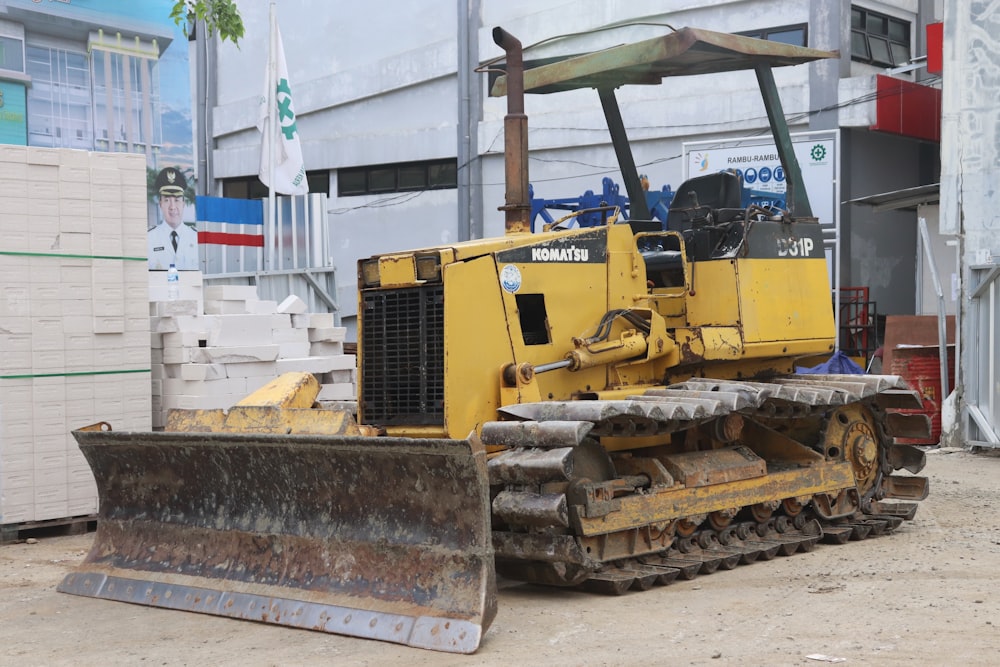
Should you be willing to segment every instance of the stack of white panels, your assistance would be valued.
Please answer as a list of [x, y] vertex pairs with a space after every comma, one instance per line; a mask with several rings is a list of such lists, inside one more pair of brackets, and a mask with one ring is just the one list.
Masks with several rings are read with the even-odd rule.
[[[335, 327], [333, 313], [308, 313], [302, 300], [292, 295], [281, 303], [258, 299], [255, 286], [217, 285], [203, 287], [200, 272], [180, 272], [181, 283], [177, 300], [150, 302], [151, 324], [154, 428], [163, 428], [170, 409], [227, 409], [284, 372], [312, 372], [322, 384], [318, 401], [356, 402], [356, 357], [344, 353], [345, 327]], [[166, 283], [165, 272], [150, 272], [150, 295], [157, 294]]]
[[144, 156], [4, 145], [0, 147], [0, 307], [0, 522], [3, 526], [93, 515], [97, 510], [97, 490], [88, 465], [70, 431], [101, 421], [110, 422], [115, 429], [147, 430], [151, 427], [150, 363], [146, 244], [147, 215], [146, 164]]

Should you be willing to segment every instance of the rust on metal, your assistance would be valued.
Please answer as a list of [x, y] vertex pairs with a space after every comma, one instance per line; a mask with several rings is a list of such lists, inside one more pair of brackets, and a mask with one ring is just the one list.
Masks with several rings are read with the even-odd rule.
[[723, 449], [672, 454], [661, 457], [664, 465], [674, 478], [689, 488], [699, 487], [760, 477], [767, 474], [766, 462], [744, 446]]
[[927, 414], [917, 413], [891, 412], [887, 416], [886, 424], [889, 434], [896, 437], [905, 438], [929, 438], [931, 431], [931, 425], [930, 418]]
[[917, 501], [926, 499], [929, 489], [928, 479], [924, 477], [891, 475], [883, 481], [883, 485], [886, 492], [886, 498]]
[[887, 455], [887, 460], [894, 470], [905, 469], [914, 474], [919, 473], [924, 467], [926, 463], [926, 455], [924, 451], [916, 447], [906, 444], [894, 444], [889, 447]]
[[563, 447], [555, 449], [520, 448], [508, 450], [491, 459], [488, 464], [489, 475], [491, 484], [537, 484], [554, 479], [564, 481], [572, 478], [575, 447]]
[[[523, 91], [533, 93], [550, 93], [585, 88], [616, 87], [633, 84], [658, 85], [664, 77], [755, 69], [758, 65], [777, 66], [797, 65], [820, 59], [840, 57], [837, 52], [825, 51], [694, 28], [683, 28], [671, 33], [646, 40], [574, 57], [523, 72]], [[494, 97], [504, 96], [512, 86], [513, 77], [509, 75], [497, 79], [490, 93]]]
[[528, 446], [548, 449], [578, 446], [593, 428], [593, 423], [588, 421], [556, 421], [542, 422], [528, 421], [524, 422], [501, 421], [483, 423], [481, 435], [482, 442], [487, 445], [497, 444], [511, 447]]
[[493, 41], [505, 50], [507, 58], [504, 93], [507, 97], [507, 113], [504, 118], [505, 150], [505, 205], [499, 209], [505, 212], [505, 230], [507, 234], [531, 232], [530, 218], [531, 204], [529, 195], [528, 154], [528, 121], [524, 110], [523, 59], [521, 42], [501, 28], [497, 27], [493, 29]]
[[561, 493], [553, 493], [543, 494], [520, 491], [501, 491], [493, 501], [492, 508], [495, 516], [507, 523], [528, 526], [536, 526], [540, 527], [557, 526], [568, 527], [569, 523], [566, 496]]
[[[210, 433], [140, 433], [95, 431], [74, 433], [97, 478], [101, 509], [93, 547], [80, 569], [63, 580], [60, 591], [324, 630], [458, 652], [472, 652], [495, 615], [496, 607], [485, 452], [471, 441]], [[349, 615], [359, 609], [383, 625], [390, 623], [410, 630], [384, 638], [357, 624], [318, 622], [316, 618]], [[261, 610], [269, 600], [282, 600], [283, 615]], [[207, 595], [230, 600], [228, 605], [204, 605]], [[447, 639], [440, 632], [448, 624], [463, 630]], [[170, 598], [143, 592], [163, 585]], [[293, 610], [303, 607], [297, 622]], [[189, 603], [177, 602], [183, 592]]]

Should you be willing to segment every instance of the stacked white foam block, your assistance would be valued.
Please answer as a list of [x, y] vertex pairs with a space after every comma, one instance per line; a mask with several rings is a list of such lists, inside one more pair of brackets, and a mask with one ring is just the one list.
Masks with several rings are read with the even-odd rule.
[[147, 210], [145, 158], [140, 155], [105, 153], [0, 145], [0, 314], [0, 524], [9, 525], [86, 516], [97, 512], [97, 492], [91, 470], [70, 431], [101, 421], [110, 422], [116, 430], [148, 430], [151, 424], [150, 363], [146, 249]]
[[304, 301], [293, 295], [281, 303], [259, 299], [255, 286], [231, 285], [203, 286], [200, 272], [181, 272], [178, 300], [166, 300], [166, 277], [164, 272], [150, 272], [150, 297], [163, 296], [150, 304], [153, 365], [153, 426], [164, 427], [169, 409], [227, 409], [282, 373], [296, 371], [314, 373], [321, 383], [319, 402], [356, 401], [356, 358], [343, 353], [346, 328], [335, 327], [333, 313], [308, 313]]

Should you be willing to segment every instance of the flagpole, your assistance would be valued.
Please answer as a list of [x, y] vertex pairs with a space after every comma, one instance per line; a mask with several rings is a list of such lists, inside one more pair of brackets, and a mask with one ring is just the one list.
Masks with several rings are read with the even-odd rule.
[[268, 114], [267, 130], [269, 139], [268, 143], [267, 170], [270, 183], [268, 190], [268, 216], [265, 241], [266, 247], [266, 270], [274, 270], [274, 245], [276, 238], [276, 230], [277, 206], [275, 190], [276, 181], [275, 174], [277, 139], [276, 87], [277, 83], [276, 6], [273, 0], [269, 7], [269, 31], [267, 104]]

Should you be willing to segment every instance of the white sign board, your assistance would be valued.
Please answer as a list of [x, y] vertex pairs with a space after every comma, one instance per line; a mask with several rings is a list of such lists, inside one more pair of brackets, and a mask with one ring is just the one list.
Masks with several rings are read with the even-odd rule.
[[[734, 170], [740, 175], [745, 188], [762, 192], [785, 193], [786, 177], [773, 142], [765, 142], [760, 138], [684, 143], [685, 179], [719, 171]], [[836, 193], [837, 177], [836, 166], [837, 162], [835, 133], [825, 132], [792, 135], [793, 146], [801, 171], [813, 214], [824, 225], [835, 225], [838, 211]]]

